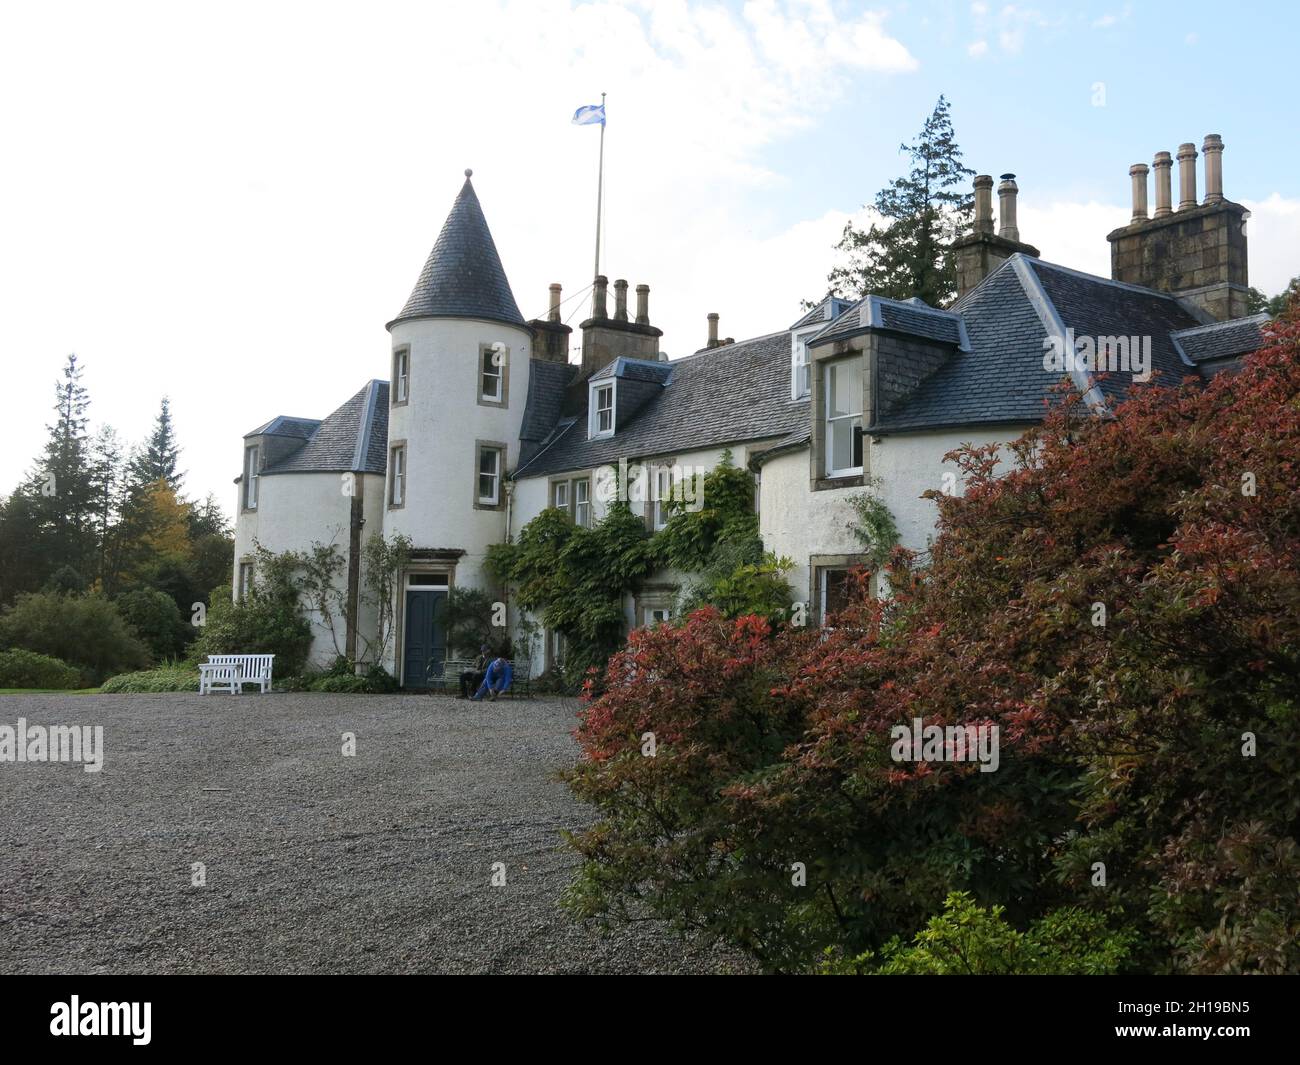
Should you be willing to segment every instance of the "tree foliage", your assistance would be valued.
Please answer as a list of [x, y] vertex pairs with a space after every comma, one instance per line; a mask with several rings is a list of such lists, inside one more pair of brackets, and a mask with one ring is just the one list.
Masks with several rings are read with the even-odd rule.
[[900, 299], [918, 297], [933, 306], [944, 306], [956, 296], [955, 270], [949, 246], [969, 225], [974, 200], [965, 183], [974, 172], [961, 163], [962, 154], [956, 142], [948, 101], [941, 96], [914, 143], [899, 146], [912, 165], [908, 173], [892, 181], [876, 195], [873, 206], [882, 221], [862, 230], [848, 222], [836, 249], [842, 258], [828, 276], [830, 291], [856, 299], [869, 293]]
[[[612, 660], [578, 732], [585, 757], [567, 776], [574, 793], [597, 807], [600, 820], [573, 840], [585, 860], [568, 900], [580, 913], [618, 921], [649, 912], [736, 943], [772, 970], [808, 969], [828, 946], [847, 958], [913, 938], [957, 890], [1025, 934], [1067, 908], [1096, 916], [1126, 938], [1125, 969], [1202, 973], [1300, 970], [1297, 829], [1300, 756], [1300, 328], [1293, 309], [1238, 375], [1219, 374], [1206, 386], [1146, 387], [1105, 418], [1081, 416], [1070, 400], [1013, 447], [1009, 470], [992, 447], [963, 448], [952, 455], [964, 471], [964, 496], [933, 495], [940, 521], [925, 569], [896, 548], [889, 569], [893, 603], [857, 597], [828, 630], [775, 632], [766, 620], [698, 611], [681, 627], [643, 630]], [[918, 717], [926, 724], [998, 727], [1001, 763], [994, 773], [965, 762], [897, 762], [891, 755], [891, 729]], [[791, 883], [794, 862], [806, 868], [806, 885]], [[647, 732], [657, 741], [653, 758], [643, 752]]]

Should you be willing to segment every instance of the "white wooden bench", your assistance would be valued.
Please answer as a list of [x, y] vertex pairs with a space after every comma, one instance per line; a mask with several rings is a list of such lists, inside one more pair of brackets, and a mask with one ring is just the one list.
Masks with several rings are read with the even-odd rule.
[[199, 668], [200, 679], [199, 694], [204, 695], [223, 690], [235, 695], [240, 694], [242, 683], [242, 669], [238, 664], [209, 663], [200, 663]]
[[[261, 692], [265, 693], [270, 690], [272, 682], [273, 662], [274, 654], [244, 654], [242, 655], [209, 655], [206, 666], [232, 668], [236, 675], [228, 680], [226, 672], [214, 672], [214, 676], [222, 677], [218, 684], [239, 695], [244, 683], [258, 683]], [[200, 694], [206, 694], [204, 687], [204, 665], [200, 665]], [[210, 685], [206, 691], [215, 690]]]

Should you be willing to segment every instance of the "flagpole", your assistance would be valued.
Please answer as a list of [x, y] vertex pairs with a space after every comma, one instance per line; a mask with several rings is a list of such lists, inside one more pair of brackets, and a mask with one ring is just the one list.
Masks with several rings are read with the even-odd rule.
[[606, 93], [602, 92], [601, 116], [602, 114], [599, 156], [597, 214], [596, 223], [595, 266], [594, 278], [600, 275], [599, 263], [600, 255], [601, 224], [603, 189], [603, 148], [605, 129], [604, 110]]

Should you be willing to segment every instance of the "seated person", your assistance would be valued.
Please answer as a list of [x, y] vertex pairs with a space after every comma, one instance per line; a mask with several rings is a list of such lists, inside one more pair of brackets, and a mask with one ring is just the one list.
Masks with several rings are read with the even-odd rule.
[[483, 645], [471, 669], [463, 671], [459, 674], [460, 698], [464, 699], [469, 698], [471, 692], [475, 690], [482, 684], [490, 658], [490, 649], [487, 645]]
[[509, 690], [513, 677], [512, 665], [504, 656], [498, 656], [489, 664], [481, 686], [472, 699], [479, 702], [486, 693], [491, 701], [495, 701], [499, 694]]

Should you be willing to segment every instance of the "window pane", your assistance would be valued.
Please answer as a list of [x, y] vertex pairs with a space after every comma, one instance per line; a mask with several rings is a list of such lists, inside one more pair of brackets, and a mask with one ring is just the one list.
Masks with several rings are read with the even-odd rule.
[[485, 448], [480, 451], [479, 466], [479, 501], [495, 504], [497, 500], [497, 491], [500, 456], [499, 449]]
[[853, 359], [827, 365], [827, 411], [830, 418], [854, 414], [860, 414], [862, 399], [859, 360]]
[[835, 470], [843, 470], [862, 467], [862, 435], [860, 418], [836, 419], [829, 424], [830, 469]]
[[823, 619], [827, 616], [844, 610], [848, 604], [848, 571], [843, 569], [823, 570], [823, 602], [824, 610]]

